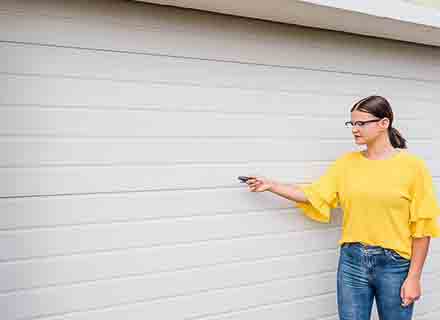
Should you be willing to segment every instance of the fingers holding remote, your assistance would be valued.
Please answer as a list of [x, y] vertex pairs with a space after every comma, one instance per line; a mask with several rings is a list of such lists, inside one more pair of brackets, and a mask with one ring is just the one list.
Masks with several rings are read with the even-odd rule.
[[262, 192], [267, 190], [271, 187], [272, 183], [272, 181], [268, 179], [263, 177], [249, 176], [249, 179], [245, 181], [248, 185], [250, 191], [253, 192]]

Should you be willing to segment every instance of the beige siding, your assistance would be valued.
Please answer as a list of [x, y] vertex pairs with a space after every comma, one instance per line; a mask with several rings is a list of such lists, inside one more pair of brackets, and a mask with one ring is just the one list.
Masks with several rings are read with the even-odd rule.
[[[0, 3], [0, 87], [0, 202], [0, 319], [23, 319], [191, 319], [336, 319], [336, 273], [341, 212], [335, 210], [331, 225], [309, 221], [286, 200], [268, 193], [252, 194], [235, 178], [242, 174], [260, 174], [290, 183], [306, 183], [318, 177], [332, 160], [345, 151], [356, 149], [349, 130], [343, 127], [353, 101], [376, 92], [389, 98], [396, 114], [395, 125], [409, 141], [411, 150], [426, 159], [438, 186], [440, 170], [437, 160], [439, 131], [436, 121], [440, 88], [439, 48], [192, 11], [125, 1], [19, 1], [5, 0]], [[438, 319], [440, 279], [440, 245], [435, 238], [425, 268], [422, 299], [417, 303], [415, 320]]]
[[418, 5], [430, 8], [434, 10], [439, 10], [440, 8], [440, 3], [436, 0], [406, 0], [404, 1]]

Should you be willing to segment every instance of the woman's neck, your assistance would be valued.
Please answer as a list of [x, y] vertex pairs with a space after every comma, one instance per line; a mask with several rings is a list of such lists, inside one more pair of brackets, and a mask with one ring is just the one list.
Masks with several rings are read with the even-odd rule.
[[364, 154], [367, 158], [372, 159], [382, 159], [387, 158], [393, 155], [398, 152], [399, 152], [398, 148], [394, 148], [391, 144], [387, 136], [386, 139], [379, 139], [371, 144], [369, 146], [367, 143], [367, 149], [364, 150]]

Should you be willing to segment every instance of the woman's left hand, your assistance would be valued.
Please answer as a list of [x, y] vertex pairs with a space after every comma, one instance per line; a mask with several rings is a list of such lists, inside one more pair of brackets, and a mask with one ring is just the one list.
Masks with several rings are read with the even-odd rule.
[[402, 299], [402, 306], [406, 307], [407, 306], [417, 300], [421, 297], [421, 288], [420, 279], [415, 277], [407, 277], [402, 285], [400, 295]]

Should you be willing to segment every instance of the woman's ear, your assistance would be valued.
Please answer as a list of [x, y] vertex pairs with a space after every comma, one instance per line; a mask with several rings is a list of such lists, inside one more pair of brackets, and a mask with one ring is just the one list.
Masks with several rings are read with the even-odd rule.
[[388, 130], [389, 125], [390, 127], [390, 122], [389, 118], [385, 117], [379, 122], [381, 126], [384, 130]]

